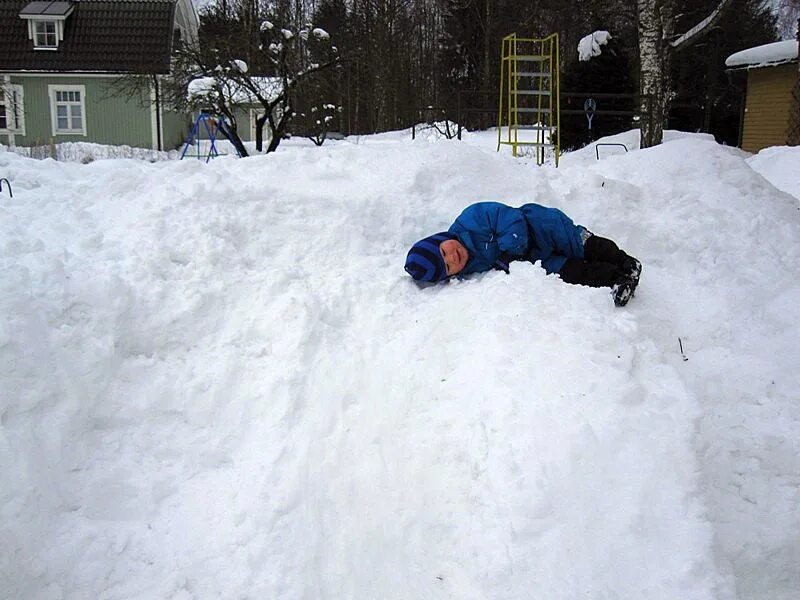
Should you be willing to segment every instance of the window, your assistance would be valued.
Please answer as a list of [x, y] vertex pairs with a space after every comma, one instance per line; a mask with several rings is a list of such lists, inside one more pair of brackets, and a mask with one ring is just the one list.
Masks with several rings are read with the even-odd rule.
[[57, 46], [56, 22], [52, 21], [35, 21], [34, 46], [41, 48], [56, 48]]
[[8, 130], [8, 120], [6, 115], [6, 111], [5, 96], [4, 91], [0, 88], [0, 130]]
[[82, 118], [81, 91], [56, 91], [56, 105], [57, 131], [62, 132], [83, 131]]
[[23, 104], [23, 90], [21, 85], [7, 84], [0, 83], [0, 132], [7, 133], [16, 133], [21, 135], [25, 135]]
[[64, 40], [64, 29], [66, 21], [73, 11], [75, 2], [60, 0], [50, 0], [46, 1], [34, 0], [24, 6], [17, 15], [27, 23], [28, 39], [32, 41], [34, 50], [56, 51], [60, 42]]
[[85, 110], [85, 86], [49, 86], [51, 105], [51, 113], [53, 134], [69, 134], [86, 135]]

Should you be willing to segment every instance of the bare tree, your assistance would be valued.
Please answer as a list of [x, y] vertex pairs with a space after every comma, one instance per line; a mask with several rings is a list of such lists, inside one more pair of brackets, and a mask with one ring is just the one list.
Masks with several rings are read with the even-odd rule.
[[318, 73], [339, 64], [341, 60], [336, 47], [331, 46], [329, 34], [324, 30], [308, 24], [296, 34], [291, 30], [284, 28], [279, 30], [271, 22], [264, 20], [261, 25], [262, 37], [261, 48], [274, 70], [279, 85], [271, 88], [271, 93], [264, 93], [263, 87], [251, 78], [240, 77], [241, 84], [256, 97], [264, 110], [264, 114], [256, 120], [256, 147], [261, 152], [263, 145], [263, 131], [265, 123], [269, 124], [271, 137], [267, 152], [275, 151], [285, 134], [294, 115], [294, 96], [298, 86]]
[[336, 119], [337, 114], [341, 111], [341, 107], [337, 107], [332, 104], [313, 105], [308, 111], [308, 113], [300, 113], [300, 118], [305, 121], [304, 134], [310, 140], [317, 146], [322, 146], [328, 135], [331, 125]]
[[266, 153], [276, 150], [285, 135], [294, 116], [295, 93], [301, 84], [316, 74], [341, 62], [337, 49], [331, 45], [328, 33], [309, 24], [298, 31], [286, 27], [279, 27], [266, 19], [261, 19], [257, 35], [260, 41], [257, 46], [247, 46], [252, 60], [257, 64], [257, 70], [251, 68], [249, 63], [239, 58], [242, 47], [241, 41], [234, 38], [232, 44], [226, 44], [224, 39], [218, 40], [212, 52], [200, 47], [188, 47], [182, 50], [183, 62], [200, 85], [193, 95], [194, 101], [207, 105], [227, 117], [231, 124], [232, 140], [241, 153], [246, 151], [239, 138], [236, 117], [237, 109], [255, 105], [260, 107], [260, 115], [256, 121], [256, 147], [259, 152], [263, 150], [264, 126], [269, 125], [271, 136]]
[[690, 46], [713, 27], [722, 16], [725, 9], [731, 4], [732, 0], [721, 0], [707, 17], [683, 33], [675, 36], [674, 28], [676, 19], [676, 0], [637, 0], [638, 12], [641, 112], [642, 116], [641, 131], [641, 147], [648, 147], [660, 144], [663, 138], [663, 127], [668, 112], [671, 88], [670, 69], [673, 54]]
[[789, 39], [793, 38], [796, 32], [797, 23], [800, 18], [800, 0], [779, 0], [777, 4], [778, 22], [778, 26], [779, 32], [783, 39]]

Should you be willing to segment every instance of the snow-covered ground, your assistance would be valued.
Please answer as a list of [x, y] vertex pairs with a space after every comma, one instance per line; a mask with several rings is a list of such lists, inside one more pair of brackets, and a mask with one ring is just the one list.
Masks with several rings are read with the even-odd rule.
[[[198, 161], [97, 160], [89, 164], [31, 160], [0, 149], [0, 176], [12, 181], [14, 196], [0, 194], [0, 594], [1, 598], [51, 598], [526, 599], [791, 599], [800, 587], [800, 381], [798, 339], [800, 311], [800, 190], [795, 149], [772, 149], [754, 157], [699, 136], [671, 132], [662, 146], [638, 151], [634, 132], [614, 137], [632, 150], [604, 149], [599, 162], [592, 147], [566, 156], [557, 170], [494, 152], [495, 134], [468, 134], [462, 143], [402, 133], [354, 138], [317, 148], [300, 140], [282, 144], [275, 155]], [[421, 289], [402, 270], [407, 247], [421, 236], [446, 228], [466, 205], [481, 200], [554, 205], [643, 260], [644, 274], [636, 297], [625, 309], [615, 309], [607, 290], [566, 285], [532, 264], [513, 263], [511, 275], [495, 272]]]

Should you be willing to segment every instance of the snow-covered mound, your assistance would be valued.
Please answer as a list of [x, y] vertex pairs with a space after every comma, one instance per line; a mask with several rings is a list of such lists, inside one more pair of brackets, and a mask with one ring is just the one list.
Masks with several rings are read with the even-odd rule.
[[789, 147], [767, 147], [747, 160], [749, 166], [766, 178], [776, 187], [785, 192], [793, 195], [800, 200], [800, 147]]
[[180, 155], [177, 150], [163, 151], [133, 147], [125, 145], [121, 146], [115, 146], [86, 142], [61, 142], [53, 146], [15, 147], [12, 151], [23, 156], [40, 159], [53, 158], [59, 161], [88, 163], [96, 160], [129, 158], [152, 161], [177, 159]]
[[[800, 247], [796, 203], [751, 169], [744, 154], [697, 136], [675, 136], [660, 147], [596, 159], [594, 149], [565, 158], [562, 169], [538, 168], [474, 143], [383, 135], [314, 147], [284, 144], [271, 156], [176, 162], [100, 161], [85, 165], [31, 160], [0, 150], [0, 175], [11, 179], [15, 197], [0, 196], [0, 557], [0, 588], [8, 598], [509, 598], [790, 598], [800, 584], [796, 568], [800, 521], [796, 511], [800, 465], [797, 350]], [[615, 309], [607, 290], [570, 286], [530, 264], [421, 289], [402, 270], [409, 244], [448, 225], [468, 203], [490, 199], [518, 205], [530, 201], [556, 206], [643, 260], [644, 274], [637, 296], [625, 309]]]

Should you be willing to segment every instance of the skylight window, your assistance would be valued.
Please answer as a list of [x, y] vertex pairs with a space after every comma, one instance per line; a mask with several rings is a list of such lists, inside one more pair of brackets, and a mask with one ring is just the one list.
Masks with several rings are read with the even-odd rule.
[[29, 3], [19, 12], [19, 17], [28, 22], [28, 38], [33, 41], [34, 49], [43, 50], [55, 50], [64, 37], [64, 26], [67, 18], [74, 8], [71, 2], [59, 1], [44, 1], [38, 0]]
[[57, 39], [56, 22], [52, 21], [34, 21], [35, 26], [34, 37], [34, 44], [36, 47], [49, 48], [56, 48], [58, 44]]

